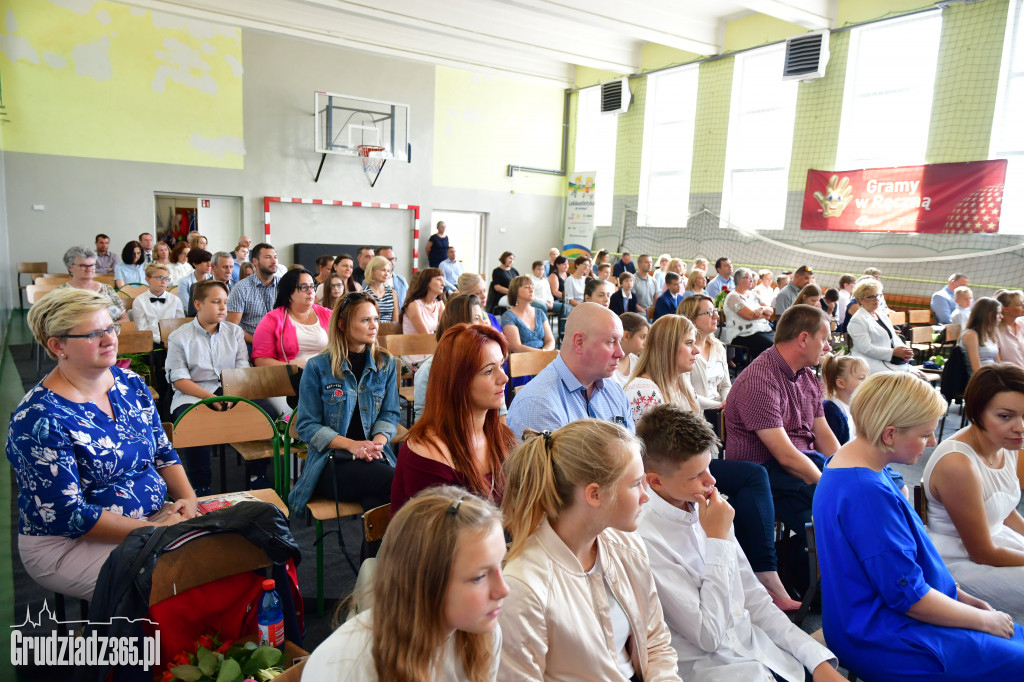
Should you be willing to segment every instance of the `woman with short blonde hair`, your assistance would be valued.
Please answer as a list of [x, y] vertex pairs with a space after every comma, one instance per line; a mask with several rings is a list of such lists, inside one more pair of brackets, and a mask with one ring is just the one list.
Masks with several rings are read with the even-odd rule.
[[852, 345], [851, 355], [866, 360], [871, 374], [883, 371], [909, 372], [914, 369], [907, 363], [913, 356], [913, 351], [897, 333], [885, 311], [880, 308], [883, 288], [881, 282], [871, 277], [863, 277], [856, 283], [853, 295], [859, 307], [848, 320], [847, 329]]
[[1017, 678], [1024, 667], [1024, 630], [1009, 617], [958, 587], [916, 513], [884, 470], [887, 464], [913, 465], [935, 441], [934, 430], [947, 406], [941, 396], [925, 382], [906, 372], [881, 372], [869, 377], [852, 396], [851, 410], [858, 434], [827, 462], [813, 499], [815, 534], [821, 573], [830, 577], [822, 582], [822, 624], [829, 647], [849, 670], [865, 680], [980, 680]]
[[366, 264], [363, 285], [363, 290], [371, 295], [378, 305], [381, 322], [396, 322], [398, 318], [399, 306], [398, 297], [393, 285], [388, 283], [393, 267], [390, 260], [382, 256], [375, 256]]

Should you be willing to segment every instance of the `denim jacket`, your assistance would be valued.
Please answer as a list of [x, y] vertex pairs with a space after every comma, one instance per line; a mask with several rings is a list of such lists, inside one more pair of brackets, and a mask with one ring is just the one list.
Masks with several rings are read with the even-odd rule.
[[299, 437], [309, 446], [304, 469], [289, 496], [289, 505], [293, 514], [301, 513], [311, 497], [327, 461], [330, 443], [337, 435], [346, 435], [358, 395], [359, 414], [367, 440], [379, 433], [388, 437], [388, 443], [384, 445], [384, 454], [392, 465], [396, 462], [390, 444], [400, 418], [399, 401], [396, 379], [396, 360], [387, 355], [378, 370], [372, 356], [368, 357], [362, 376], [357, 381], [347, 360], [344, 364], [343, 376], [339, 378], [332, 374], [330, 355], [326, 351], [307, 361], [301, 380], [296, 426]]

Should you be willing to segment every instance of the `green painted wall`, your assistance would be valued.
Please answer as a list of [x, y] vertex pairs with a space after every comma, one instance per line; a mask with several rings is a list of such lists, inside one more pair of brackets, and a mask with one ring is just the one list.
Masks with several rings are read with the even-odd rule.
[[1003, 44], [1010, 0], [988, 0], [972, 6], [953, 6], [944, 11], [940, 53], [938, 62], [926, 160], [929, 164], [988, 159], [999, 80]]
[[614, 195], [636, 195], [639, 191], [646, 103], [647, 78], [638, 78], [628, 82], [634, 100], [627, 112], [618, 116], [618, 123], [616, 153], [616, 172], [614, 188]]
[[690, 194], [721, 192], [723, 187], [727, 137], [734, 65], [734, 59], [730, 58], [702, 63], [699, 68], [699, 75]]
[[10, 123], [5, 123], [4, 144], [6, 151], [242, 169], [244, 162], [241, 29], [194, 21], [101, 0], [85, 3], [60, 3], [49, 0], [5, 0], [3, 35], [5, 49], [0, 52], [4, 101]]
[[478, 74], [452, 68], [435, 67], [433, 184], [440, 186], [558, 196], [562, 193], [563, 177], [517, 172], [513, 180], [506, 177], [509, 164], [557, 170], [561, 162], [563, 90], [553, 86]]
[[804, 189], [808, 169], [833, 169], [835, 163], [843, 101], [850, 32], [831, 34], [829, 43], [830, 57], [825, 76], [815, 81], [799, 85], [788, 187], [791, 191]]

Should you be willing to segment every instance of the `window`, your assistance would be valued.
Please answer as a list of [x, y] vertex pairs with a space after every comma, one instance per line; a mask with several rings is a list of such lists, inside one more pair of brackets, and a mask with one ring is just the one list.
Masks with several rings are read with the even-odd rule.
[[1004, 189], [999, 233], [1024, 234], [1024, 149], [1024, 128], [1019, 124], [1024, 118], [1024, 19], [1024, 0], [1014, 0], [1007, 26], [1007, 34], [1003, 52], [1002, 76], [994, 121], [990, 158], [1001, 158], [1009, 160]]
[[638, 224], [657, 227], [681, 227], [687, 223], [698, 79], [699, 69], [695, 66], [652, 74], [647, 79], [646, 114], [639, 194]]
[[941, 28], [941, 12], [936, 11], [903, 19], [894, 19], [851, 30], [849, 55], [836, 165], [836, 170], [878, 167], [917, 165], [925, 163]]
[[781, 80], [785, 50], [784, 44], [738, 55], [735, 59], [726, 160], [722, 215], [731, 224], [747, 230], [782, 229], [785, 216], [798, 82]]
[[601, 95], [600, 86], [583, 89], [578, 94], [577, 121], [574, 171], [595, 171], [595, 226], [611, 226], [614, 187], [617, 132], [618, 116], [610, 114], [602, 114], [600, 110]]

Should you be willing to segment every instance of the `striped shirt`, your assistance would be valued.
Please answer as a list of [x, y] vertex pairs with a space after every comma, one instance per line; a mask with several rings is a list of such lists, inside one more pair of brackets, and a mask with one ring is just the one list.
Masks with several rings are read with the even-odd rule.
[[815, 451], [814, 419], [824, 416], [822, 392], [818, 380], [807, 367], [794, 372], [776, 348], [772, 346], [755, 359], [737, 378], [728, 396], [725, 412], [727, 438], [725, 454], [726, 459], [757, 462], [764, 465], [772, 460], [772, 454], [756, 433], [760, 430], [784, 427], [794, 447], [802, 451]]
[[261, 320], [273, 308], [277, 296], [278, 284], [280, 277], [275, 276], [269, 286], [262, 283], [258, 276], [254, 275], [242, 280], [232, 287], [227, 303], [227, 309], [229, 313], [243, 313], [239, 324], [246, 333], [252, 335]]
[[372, 296], [378, 305], [380, 322], [395, 322], [395, 296], [393, 296], [394, 288], [389, 285], [385, 285], [384, 293], [379, 299], [370, 287], [366, 287], [364, 291]]

